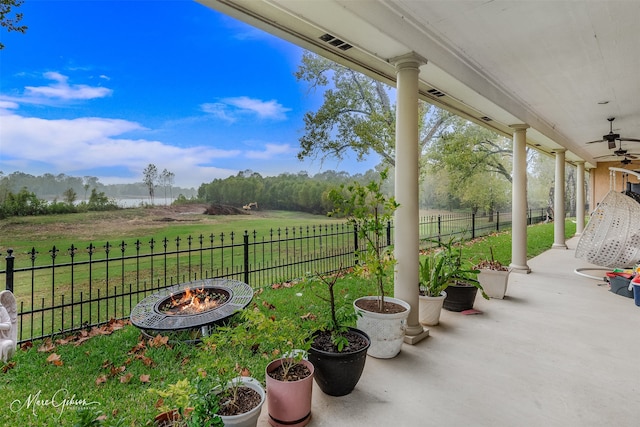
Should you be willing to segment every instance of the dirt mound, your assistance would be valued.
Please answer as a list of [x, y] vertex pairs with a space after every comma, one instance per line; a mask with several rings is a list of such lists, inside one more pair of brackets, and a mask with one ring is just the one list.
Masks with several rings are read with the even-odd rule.
[[249, 212], [239, 208], [227, 205], [215, 204], [208, 206], [204, 212], [204, 214], [211, 215], [245, 215], [249, 214]]

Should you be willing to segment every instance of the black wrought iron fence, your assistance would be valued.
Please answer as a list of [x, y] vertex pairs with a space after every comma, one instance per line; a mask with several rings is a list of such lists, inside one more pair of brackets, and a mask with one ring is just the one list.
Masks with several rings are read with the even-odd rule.
[[[46, 252], [38, 252], [34, 247], [30, 252], [17, 254], [9, 249], [5, 255], [6, 267], [0, 274], [5, 276], [6, 289], [13, 291], [18, 301], [19, 321], [18, 340], [23, 342], [106, 323], [111, 319], [127, 318], [135, 305], [146, 296], [164, 287], [205, 278], [230, 278], [243, 281], [256, 289], [268, 285], [296, 280], [310, 273], [327, 273], [355, 265], [359, 244], [356, 230], [348, 222], [325, 225], [276, 229], [263, 236], [253, 232], [189, 236], [182, 238], [143, 241], [139, 239], [131, 244], [124, 241], [97, 246], [92, 243], [63, 249], [54, 246]], [[434, 215], [420, 218], [420, 237], [424, 241], [441, 239], [446, 236], [472, 238], [511, 228], [511, 214], [496, 213], [492, 216], [467, 214]], [[528, 220], [530, 224], [545, 220], [544, 211], [540, 210], [539, 214], [529, 211]], [[393, 224], [389, 223], [387, 231], [387, 245], [393, 241]]]

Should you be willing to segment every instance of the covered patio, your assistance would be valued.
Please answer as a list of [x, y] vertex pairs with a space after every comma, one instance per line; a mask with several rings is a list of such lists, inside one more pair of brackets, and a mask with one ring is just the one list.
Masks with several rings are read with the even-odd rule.
[[[513, 164], [512, 179], [512, 271], [526, 274], [533, 271], [526, 258], [527, 167], [526, 150], [532, 148], [555, 157], [554, 217], [565, 218], [565, 170], [568, 163], [576, 166], [576, 234], [581, 234], [587, 217], [586, 206], [594, 207], [609, 190], [609, 166], [634, 166], [623, 163], [629, 153], [640, 152], [640, 80], [637, 76], [640, 60], [637, 42], [640, 38], [640, 2], [625, 0], [572, 1], [500, 0], [413, 1], [407, 0], [196, 0], [203, 4], [372, 77], [396, 87], [395, 197], [401, 207], [396, 211], [395, 254], [397, 263], [393, 294], [411, 305], [405, 342], [418, 343], [430, 334], [418, 322], [418, 178], [418, 98], [512, 139]], [[555, 221], [553, 249], [566, 251], [564, 221]], [[588, 195], [585, 189], [587, 171], [590, 185]], [[615, 153], [622, 148], [629, 149], [621, 155]], [[610, 142], [604, 135], [613, 134]]]
[[[634, 300], [613, 294], [601, 282], [574, 274], [574, 268], [590, 266], [574, 258], [577, 237], [567, 241], [568, 250], [550, 250], [530, 260], [531, 274], [511, 274], [506, 299], [488, 301], [477, 297], [475, 307], [483, 314], [471, 315], [443, 311], [440, 326], [431, 327], [431, 336], [415, 345], [404, 345], [398, 357], [382, 360], [368, 357], [363, 375], [355, 390], [348, 396], [331, 397], [324, 394], [314, 384], [311, 426], [472, 426], [477, 427], [522, 426], [568, 426], [638, 426], [638, 411], [635, 405], [640, 391], [640, 341], [636, 338], [640, 325], [640, 307], [635, 306]], [[268, 426], [267, 411], [263, 408], [258, 426]]]

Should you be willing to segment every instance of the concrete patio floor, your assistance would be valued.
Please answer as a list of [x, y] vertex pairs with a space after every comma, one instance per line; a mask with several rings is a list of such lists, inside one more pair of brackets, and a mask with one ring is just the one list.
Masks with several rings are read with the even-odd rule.
[[[574, 257], [577, 238], [567, 241], [568, 249], [552, 249], [528, 261], [532, 274], [511, 274], [506, 299], [487, 301], [478, 296], [474, 307], [483, 313], [476, 315], [464, 315], [443, 310], [440, 325], [430, 328], [430, 336], [414, 346], [405, 344], [397, 358], [383, 360], [368, 357], [361, 380], [350, 395], [339, 397], [326, 396], [314, 383], [311, 426], [490, 426], [494, 427], [509, 426], [640, 426], [640, 410], [636, 406], [640, 401], [640, 307], [635, 306], [634, 300], [613, 294], [603, 282], [577, 275], [573, 270], [590, 264]], [[267, 427], [267, 407], [265, 403], [258, 425]]]

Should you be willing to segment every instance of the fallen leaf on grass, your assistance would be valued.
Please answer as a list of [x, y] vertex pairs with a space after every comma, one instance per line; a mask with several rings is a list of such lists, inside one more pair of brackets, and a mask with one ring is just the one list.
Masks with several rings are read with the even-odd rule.
[[100, 375], [95, 381], [96, 385], [101, 385], [99, 384], [105, 383], [107, 382], [107, 378], [106, 375]]
[[64, 364], [63, 363], [60, 358], [60, 355], [59, 355], [55, 353], [51, 353], [46, 360], [47, 362], [51, 363], [56, 366], [61, 366]]
[[140, 352], [144, 352], [146, 349], [146, 344], [144, 340], [140, 340], [135, 346], [131, 348], [128, 354], [135, 354]]
[[10, 361], [2, 367], [2, 372], [5, 373], [11, 369], [15, 367], [16, 363], [15, 361]]
[[137, 358], [141, 360], [144, 365], [147, 366], [152, 367], [150, 366], [155, 366], [155, 362], [149, 357], [142, 355], [137, 356]]
[[42, 345], [38, 348], [38, 352], [48, 352], [52, 351], [57, 347], [53, 343], [50, 338], [46, 338], [48, 339], [45, 339]]
[[31, 341], [29, 341], [24, 343], [20, 346], [21, 350], [25, 350], [24, 351], [28, 350], [33, 347], [33, 342]]
[[307, 314], [300, 316], [302, 320], [316, 320], [317, 318], [317, 316], [316, 316], [310, 312], [307, 313]]
[[146, 383], [150, 382], [150, 375], [148, 374], [141, 374], [139, 378], [141, 383]]
[[270, 310], [274, 310], [277, 308], [272, 304], [268, 303], [267, 301], [263, 301], [262, 304], [262, 305]]
[[168, 336], [163, 336], [159, 334], [149, 341], [149, 346], [153, 348], [158, 348], [164, 346], [168, 346]]
[[124, 384], [129, 383], [133, 375], [132, 373], [128, 373], [120, 377], [120, 383]]
[[119, 366], [121, 367], [112, 367], [110, 368], [110, 372], [111, 376], [116, 376], [120, 373], [125, 371], [127, 367], [123, 366]]

